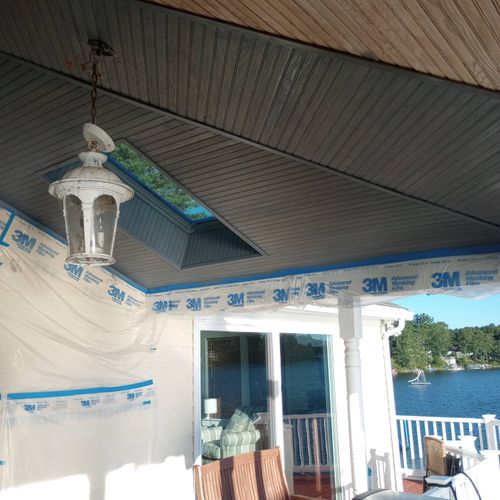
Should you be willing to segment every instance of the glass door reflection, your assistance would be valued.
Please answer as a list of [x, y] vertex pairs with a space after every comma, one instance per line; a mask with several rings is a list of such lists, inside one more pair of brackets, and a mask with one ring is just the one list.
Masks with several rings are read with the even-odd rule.
[[285, 450], [291, 446], [293, 455], [293, 491], [297, 494], [302, 494], [324, 499], [334, 498], [334, 463], [331, 403], [329, 337], [325, 335], [291, 334], [280, 334], [282, 388]]
[[269, 448], [269, 422], [267, 370], [266, 334], [250, 333], [201, 331], [201, 408], [203, 412], [201, 434], [203, 447], [202, 452], [202, 459], [204, 463], [248, 452]]

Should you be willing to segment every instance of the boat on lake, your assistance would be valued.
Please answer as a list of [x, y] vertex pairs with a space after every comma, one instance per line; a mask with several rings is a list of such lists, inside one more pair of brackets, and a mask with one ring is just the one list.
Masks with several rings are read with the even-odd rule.
[[418, 371], [417, 369], [417, 373], [416, 377], [408, 381], [409, 384], [414, 385], [430, 385], [431, 383], [432, 382], [427, 381], [425, 376], [424, 371], [419, 369]]

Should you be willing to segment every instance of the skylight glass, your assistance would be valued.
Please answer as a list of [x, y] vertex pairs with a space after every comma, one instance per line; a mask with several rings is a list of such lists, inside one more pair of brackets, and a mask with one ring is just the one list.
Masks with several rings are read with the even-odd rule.
[[150, 163], [127, 144], [123, 142], [116, 144], [116, 149], [109, 155], [115, 164], [141, 184], [154, 193], [189, 221], [195, 223], [204, 221], [214, 219], [213, 214], [195, 200], [182, 188], [169, 178], [160, 170]]

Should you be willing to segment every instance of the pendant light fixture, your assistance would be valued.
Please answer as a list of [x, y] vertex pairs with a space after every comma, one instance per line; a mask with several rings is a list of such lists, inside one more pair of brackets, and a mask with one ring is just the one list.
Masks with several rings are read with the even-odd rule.
[[92, 81], [90, 122], [83, 125], [83, 134], [88, 146], [88, 151], [80, 153], [78, 157], [82, 162], [81, 166], [66, 173], [62, 179], [49, 185], [49, 193], [62, 201], [69, 253], [66, 262], [83, 265], [102, 266], [114, 264], [115, 260], [112, 255], [121, 204], [131, 199], [134, 193], [132, 189], [121, 181], [118, 176], [102, 166], [107, 159], [106, 153], [112, 152], [115, 148], [114, 142], [107, 133], [95, 124], [96, 112], [98, 70], [102, 57], [113, 55], [113, 49], [104, 42], [97, 40], [88, 40], [91, 50], [89, 63], [92, 70]]

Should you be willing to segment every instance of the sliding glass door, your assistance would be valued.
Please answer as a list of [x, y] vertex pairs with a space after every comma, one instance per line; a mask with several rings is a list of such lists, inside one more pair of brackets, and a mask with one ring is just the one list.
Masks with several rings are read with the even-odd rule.
[[331, 403], [329, 337], [325, 335], [291, 334], [280, 334], [280, 341], [283, 413], [285, 437], [292, 441], [293, 457], [293, 484], [295, 493], [328, 499], [332, 498], [334, 492], [332, 430], [332, 416]]
[[331, 374], [332, 364], [331, 337], [327, 335], [302, 333], [283, 333], [275, 331], [269, 333], [201, 330], [200, 335], [201, 370], [200, 374], [201, 396], [201, 423], [202, 459], [204, 463], [247, 452], [260, 450], [279, 445], [283, 454], [287, 481], [292, 492], [327, 499], [335, 497], [332, 393]]
[[243, 453], [268, 448], [269, 441], [268, 377], [266, 335], [259, 333], [246, 333], [201, 331], [201, 408], [203, 412], [201, 436], [202, 440], [202, 460], [207, 462]]

